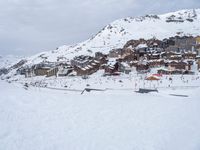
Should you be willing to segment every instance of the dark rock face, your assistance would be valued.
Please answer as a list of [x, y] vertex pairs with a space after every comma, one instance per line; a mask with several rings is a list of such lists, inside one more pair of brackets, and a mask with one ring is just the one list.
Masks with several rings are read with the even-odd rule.
[[1, 68], [0, 71], [0, 75], [7, 74], [8, 73], [8, 69], [4, 68]]

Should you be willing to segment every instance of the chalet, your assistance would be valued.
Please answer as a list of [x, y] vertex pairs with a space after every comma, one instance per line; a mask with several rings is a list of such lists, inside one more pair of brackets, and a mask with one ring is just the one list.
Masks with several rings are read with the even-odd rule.
[[181, 54], [175, 54], [177, 55], [172, 55], [167, 59], [171, 60], [175, 60], [179, 61], [183, 59], [183, 58]]
[[133, 53], [125, 56], [124, 54], [124, 57], [120, 58], [119, 60], [122, 62], [130, 62], [136, 60], [138, 59], [136, 58], [138, 58], [136, 54]]
[[117, 58], [122, 56], [123, 54], [123, 49], [114, 49], [110, 51], [109, 52], [109, 57], [112, 58]]
[[26, 67], [21, 67], [17, 69], [16, 72], [18, 75], [25, 75], [26, 71]]
[[170, 73], [171, 74], [177, 75], [182, 74], [184, 74], [185, 70], [181, 70], [175, 69], [177, 70], [171, 70]]
[[166, 74], [167, 75], [172, 73], [167, 69], [163, 68], [161, 68], [157, 70], [157, 73], [160, 74]]
[[88, 70], [84, 68], [81, 68], [77, 66], [74, 66], [74, 71], [76, 72], [77, 76], [81, 76], [86, 75], [88, 74]]
[[188, 63], [182, 61], [180, 62], [176, 61], [172, 61], [168, 63], [168, 66], [169, 70], [190, 70], [190, 65], [189, 67]]
[[115, 60], [117, 59], [109, 59], [109, 60], [106, 66], [105, 67], [105, 74], [111, 75], [119, 71], [119, 63]]
[[183, 51], [189, 51], [193, 49], [194, 49], [195, 46], [197, 42], [196, 38], [195, 38], [191, 36], [184, 36], [182, 37], [178, 36], [174, 36], [176, 37], [172, 37], [168, 39], [164, 39], [163, 42], [163, 49], [164, 47], [166, 51], [180, 52]]
[[158, 59], [156, 60], [149, 60], [148, 63], [149, 67], [152, 68], [158, 67], [165, 66], [165, 61], [162, 59]]
[[158, 42], [151, 40], [149, 41], [151, 42], [147, 42], [148, 47], [154, 49], [160, 48], [159, 47], [159, 46]]
[[90, 75], [96, 72], [96, 70], [97, 72], [99, 68], [97, 66], [87, 65], [86, 67], [82, 68], [81, 68], [77, 66], [74, 67], [74, 71], [76, 72], [78, 76]]
[[48, 71], [52, 70], [51, 69], [51, 67], [46, 67], [48, 66], [44, 67], [38, 67], [34, 68], [34, 74], [37, 76], [43, 76], [47, 75]]
[[88, 64], [84, 67], [76, 66], [74, 66], [74, 70], [77, 74], [78, 76], [89, 75], [93, 74], [94, 73], [99, 70], [99, 69], [101, 65], [101, 60], [92, 59], [94, 60], [90, 60]]
[[188, 60], [184, 60], [184, 62], [188, 63], [189, 69], [190, 71], [190, 68], [193, 64], [194, 66], [194, 60], [190, 59], [186, 59]]
[[144, 73], [149, 72], [149, 66], [147, 62], [143, 61], [141, 62], [139, 62], [136, 66], [136, 70], [141, 73]]
[[182, 58], [182, 57], [181, 53], [170, 51], [168, 52], [162, 53], [161, 56], [163, 58], [171, 60], [181, 60]]
[[139, 61], [130, 61], [129, 65], [132, 67], [136, 67]]
[[158, 53], [151, 54], [153, 53], [147, 55], [148, 60], [155, 60], [160, 59], [160, 54]]
[[185, 36], [181, 37], [177, 36], [175, 38], [175, 45], [181, 50], [187, 51], [191, 51], [196, 44], [196, 39], [194, 37], [190, 36]]
[[74, 68], [68, 63], [70, 62], [59, 62], [56, 66], [57, 68], [54, 73], [56, 73], [56, 76], [61, 77], [69, 75], [73, 70]]
[[55, 68], [51, 68], [48, 72], [47, 70], [47, 77], [56, 76], [57, 76], [58, 71], [58, 67], [53, 67]]
[[182, 74], [193, 75], [196, 73], [190, 70], [186, 70], [182, 72], [184, 73]]
[[157, 72], [159, 74], [163, 74], [167, 75], [174, 74], [174, 75], [179, 74], [184, 74], [184, 71], [182, 70], [174, 70], [162, 69], [158, 69]]
[[176, 45], [175, 44], [174, 38], [170, 38], [168, 39], [163, 39], [162, 44], [162, 46], [161, 47], [165, 49], [168, 47]]
[[106, 57], [108, 56], [100, 52], [96, 52], [95, 55], [95, 59], [107, 58]]
[[74, 70], [77, 74], [79, 76], [88, 75], [89, 73], [89, 68], [87, 67], [83, 68], [77, 67], [79, 66], [74, 66]]
[[104, 64], [106, 62], [101, 63], [103, 62], [100, 60], [94, 60], [90, 62], [90, 65], [96, 70], [98, 70], [102, 64]]
[[127, 48], [132, 49], [136, 47], [140, 42], [139, 40], [129, 40], [124, 46], [123, 48], [126, 49]]
[[31, 68], [26, 68], [25, 71], [25, 78], [29, 78], [35, 76], [34, 70], [32, 66]]
[[44, 63], [37, 64], [31, 67], [30, 70], [28, 68], [28, 72], [31, 71], [31, 73], [34, 72], [34, 75], [37, 76], [43, 76], [47, 75], [50, 70], [55, 67], [55, 64], [53, 63], [45, 62], [47, 63], [42, 62]]
[[93, 57], [89, 56], [88, 56], [80, 55], [82, 56], [77, 56], [73, 58], [75, 59], [71, 60], [71, 65], [72, 67], [77, 66], [81, 68], [83, 68], [87, 66], [90, 62], [90, 60], [93, 60]]
[[195, 59], [197, 60], [195, 61], [199, 61], [200, 59], [200, 55], [197, 55]]
[[180, 48], [176, 45], [171, 45], [165, 48], [167, 49], [164, 49], [168, 52], [180, 52]]
[[136, 49], [136, 53], [139, 54], [139, 57], [144, 56], [146, 53], [148, 48], [147, 44], [141, 44], [137, 45], [138, 46], [134, 49]]
[[189, 52], [184, 52], [183, 54], [183, 58], [186, 59], [195, 59], [197, 55], [197, 53], [196, 52], [188, 51]]
[[164, 52], [164, 49], [162, 48], [151, 48], [149, 46], [146, 52], [148, 54], [161, 54], [159, 53]]
[[129, 74], [132, 70], [132, 68], [126, 63], [119, 63], [119, 72], [126, 73], [124, 74]]
[[129, 48], [124, 48], [123, 51], [123, 55], [126, 56], [132, 55], [134, 53], [134, 49], [132, 48], [131, 48], [127, 47]]
[[[128, 48], [133, 50], [134, 49], [139, 45], [142, 44], [146, 43], [146, 46], [148, 42], [149, 46], [152, 41], [152, 39], [148, 40], [148, 41], [144, 39], [140, 39], [138, 40], [131, 40], [126, 43], [123, 48], [124, 49]], [[154, 39], [153, 40], [154, 42]]]
[[151, 38], [153, 39], [146, 40], [145, 43], [147, 44], [148, 48], [159, 51], [159, 50], [163, 49], [163, 41], [157, 40], [159, 39]]
[[100, 65], [105, 64], [106, 64], [108, 60], [107, 57], [108, 56], [103, 56], [105, 57], [101, 57], [93, 59], [92, 62], [99, 63]]
[[57, 74], [58, 77], [68, 76], [72, 71], [73, 73], [74, 68], [72, 67], [59, 67]]
[[167, 59], [167, 52], [161, 52], [160, 54], [160, 58], [165, 59]]

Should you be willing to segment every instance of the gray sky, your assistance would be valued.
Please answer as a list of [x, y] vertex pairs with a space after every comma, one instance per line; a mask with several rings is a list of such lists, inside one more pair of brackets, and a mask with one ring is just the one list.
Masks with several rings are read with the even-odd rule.
[[52, 50], [59, 46], [77, 43], [87, 39], [96, 33], [109, 23], [117, 19], [130, 16], [139, 16], [150, 13], [159, 14], [176, 10], [190, 8], [200, 8], [200, 4], [199, 0], [0, 0], [0, 55], [6, 55], [10, 54], [17, 55], [31, 55], [43, 51]]

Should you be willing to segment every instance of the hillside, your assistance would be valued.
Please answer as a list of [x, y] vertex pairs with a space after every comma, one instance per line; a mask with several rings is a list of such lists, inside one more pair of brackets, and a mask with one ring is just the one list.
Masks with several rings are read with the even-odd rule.
[[11, 55], [6, 55], [8, 56], [0, 56], [0, 60], [1, 64], [0, 62], [0, 68], [6, 67], [4, 68], [6, 68], [11, 66], [15, 64], [21, 59], [23, 58], [23, 57]]
[[95, 52], [100, 51], [104, 53], [108, 53], [108, 51], [114, 48], [118, 48], [122, 47], [128, 40], [135, 39], [143, 38], [148, 39], [154, 37], [158, 39], [162, 39], [177, 35], [177, 34], [182, 35], [191, 35], [195, 36], [200, 34], [200, 9], [190, 10], [183, 10], [160, 15], [148, 15], [134, 18], [130, 17], [122, 19], [117, 20], [111, 23], [101, 30], [101, 31], [91, 38], [81, 43], [71, 46], [62, 46], [55, 50], [40, 53], [29, 58], [27, 64], [31, 65], [32, 64], [36, 64], [44, 60], [52, 62], [59, 61], [66, 61], [71, 59], [75, 56], [84, 54], [85, 55], [94, 55]]

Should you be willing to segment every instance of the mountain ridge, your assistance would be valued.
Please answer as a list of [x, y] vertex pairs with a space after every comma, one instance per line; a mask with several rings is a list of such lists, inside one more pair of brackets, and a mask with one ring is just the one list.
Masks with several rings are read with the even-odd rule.
[[196, 9], [186, 9], [178, 11], [157, 15], [150, 14], [148, 15], [137, 17], [129, 17], [116, 20], [104, 27], [103, 29], [86, 41], [69, 46], [64, 45], [60, 47], [55, 50], [44, 52], [42, 52], [33, 56], [27, 58], [27, 62], [26, 65], [31, 65], [39, 63], [45, 61], [53, 62], [62, 61], [70, 61], [74, 57], [78, 55], [93, 55], [99, 51], [106, 54], [111, 50], [117, 48], [121, 48], [125, 45], [127, 41], [134, 39], [141, 39], [139, 38], [149, 39], [153, 38], [162, 39], [177, 35], [190, 35], [195, 36], [200, 35], [200, 8]]

